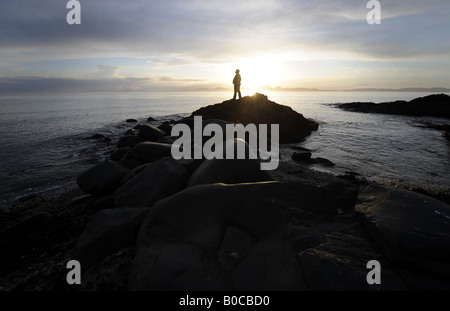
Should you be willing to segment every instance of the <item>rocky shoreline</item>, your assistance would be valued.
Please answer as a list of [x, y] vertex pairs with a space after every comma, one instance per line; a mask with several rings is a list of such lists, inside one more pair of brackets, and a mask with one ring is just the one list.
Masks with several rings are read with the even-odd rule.
[[[368, 113], [377, 113], [412, 116], [429, 116], [450, 119], [450, 96], [446, 94], [436, 94], [418, 98], [417, 98], [408, 102], [406, 101], [400, 101], [380, 103], [364, 102], [358, 102], [337, 104], [336, 107], [349, 111]], [[422, 127], [430, 128], [442, 131], [442, 137], [449, 139], [450, 137], [450, 124], [432, 124], [427, 122]]]
[[[1, 212], [0, 242], [2, 248], [0, 290], [149, 290], [190, 291], [195, 290], [280, 291], [303, 290], [450, 290], [450, 284], [450, 205], [420, 193], [376, 185], [360, 179], [355, 173], [336, 176], [312, 170], [309, 166], [314, 159], [308, 150], [293, 150], [292, 160], [280, 162], [276, 171], [259, 170], [259, 159], [227, 160], [174, 160], [169, 150], [176, 137], [167, 136], [174, 122], [166, 122], [158, 128], [147, 124], [138, 125], [120, 139], [117, 150], [110, 159], [80, 174], [76, 186], [22, 200], [9, 212]], [[299, 114], [259, 96], [243, 101], [253, 101], [254, 109], [271, 106], [271, 122], [299, 118]], [[82, 284], [69, 286], [66, 281], [66, 263], [73, 259], [79, 260], [82, 267]], [[381, 284], [370, 285], [367, 281], [367, 262], [377, 260], [381, 265]], [[291, 124], [303, 138], [314, 129], [313, 121], [304, 119], [307, 130], [297, 122]], [[217, 106], [202, 116], [226, 121]], [[226, 114], [239, 102], [224, 102]], [[234, 144], [249, 148], [245, 141], [236, 140]], [[249, 124], [259, 120], [241, 118]], [[284, 141], [293, 141], [289, 135]], [[260, 124], [268, 121], [261, 117]], [[323, 159], [319, 163], [330, 165]]]

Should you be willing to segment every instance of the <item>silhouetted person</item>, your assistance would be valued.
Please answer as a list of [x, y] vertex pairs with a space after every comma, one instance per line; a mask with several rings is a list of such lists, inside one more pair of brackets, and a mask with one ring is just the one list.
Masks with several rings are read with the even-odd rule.
[[236, 100], [236, 94], [240, 95], [239, 96], [239, 99], [241, 99], [240, 85], [241, 83], [241, 77], [239, 73], [240, 72], [238, 68], [235, 73], [237, 73], [236, 74], [233, 80], [234, 88], [234, 95], [233, 99]]

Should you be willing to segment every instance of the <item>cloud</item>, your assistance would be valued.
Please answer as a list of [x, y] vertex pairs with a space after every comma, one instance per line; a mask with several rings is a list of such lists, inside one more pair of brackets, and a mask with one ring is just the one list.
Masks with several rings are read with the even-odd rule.
[[[3, 0], [0, 15], [0, 40], [3, 49], [39, 50], [51, 52], [53, 57], [63, 57], [67, 54], [89, 57], [128, 55], [147, 57], [157, 57], [177, 54], [204, 59], [217, 59], [246, 52], [256, 52], [268, 49], [275, 51], [285, 48], [286, 44], [294, 47], [299, 45], [320, 48], [316, 43], [336, 43], [338, 49], [343, 36], [346, 43], [361, 53], [371, 55], [372, 49], [364, 49], [359, 42], [365, 42], [373, 31], [365, 22], [367, 11], [364, 1], [357, 0], [345, 1], [293, 1], [260, 1], [183, 1], [179, 0], [163, 1], [150, 1], [136, 0], [131, 2], [109, 1], [81, 1], [82, 25], [68, 25], [65, 20], [67, 12], [64, 1], [50, 0], [35, 2], [24, 0]], [[443, 23], [440, 30], [432, 25], [436, 18], [448, 25], [444, 18], [450, 10], [450, 3], [439, 1], [404, 1], [382, 2], [382, 23], [386, 23], [391, 40], [384, 43], [388, 51], [396, 50], [390, 46], [399, 38], [409, 42], [405, 47], [414, 47], [419, 43], [414, 41], [414, 32], [407, 33], [405, 29], [426, 29], [430, 26], [448, 39]], [[389, 19], [397, 19], [400, 23], [388, 22]], [[420, 19], [419, 14], [425, 14], [427, 19]], [[428, 52], [418, 48], [415, 53]], [[440, 42], [437, 38], [430, 43], [436, 44]]]
[[51, 77], [17, 77], [13, 78], [0, 76], [0, 93], [8, 93], [59, 92], [99, 92], [122, 91], [176, 91], [186, 87], [200, 87], [211, 86], [205, 80], [197, 79], [185, 79], [166, 77], [159, 77], [155, 78], [147, 77], [96, 77], [92, 76], [87, 78]]
[[[55, 0], [2, 0], [0, 12], [0, 70], [4, 76], [12, 79], [18, 74], [23, 75], [16, 80], [1, 81], [16, 86], [19, 80], [27, 85], [33, 81], [38, 84], [47, 84], [51, 81], [38, 78], [44, 75], [86, 78], [98, 89], [109, 88], [103, 81], [112, 82], [112, 88], [146, 88], [149, 83], [153, 85], [171, 84], [205, 83], [197, 77], [211, 77], [208, 73], [217, 73], [229, 64], [235, 64], [246, 59], [259, 59], [269, 54], [294, 62], [309, 60], [392, 61], [438, 61], [448, 65], [450, 46], [450, 22], [447, 15], [450, 10], [450, 2], [438, 0], [412, 0], [382, 1], [382, 25], [371, 26], [366, 23], [367, 1], [355, 0], [247, 0], [170, 0], [136, 0], [130, 1], [108, 0], [87, 1], [81, 0], [81, 25], [70, 25], [66, 23], [67, 1]], [[72, 82], [75, 87], [89, 87], [75, 78]], [[143, 80], [132, 80], [132, 76], [139, 76]], [[22, 77], [29, 75], [37, 78]]]
[[121, 67], [119, 66], [105, 65], [97, 65], [98, 71], [96, 73], [88, 75], [89, 78], [119, 78], [122, 77], [118, 75], [118, 73], [121, 69]]

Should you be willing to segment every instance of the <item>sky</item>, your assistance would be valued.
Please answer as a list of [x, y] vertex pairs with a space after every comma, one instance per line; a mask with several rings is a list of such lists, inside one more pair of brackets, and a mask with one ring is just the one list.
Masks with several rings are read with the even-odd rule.
[[224, 0], [156, 0], [152, 1], [80, 0], [81, 24], [68, 25], [66, 17], [71, 10], [66, 7], [67, 0], [1, 0], [0, 5], [0, 94], [11, 92], [148, 91], [167, 91], [231, 89], [235, 70], [240, 68], [243, 89], [256, 91], [264, 86], [287, 88], [313, 88], [333, 90], [371, 88], [450, 87], [450, 1], [436, 0], [379, 0], [381, 7], [381, 24], [369, 24], [366, 17], [372, 9], [367, 7], [367, 0]]

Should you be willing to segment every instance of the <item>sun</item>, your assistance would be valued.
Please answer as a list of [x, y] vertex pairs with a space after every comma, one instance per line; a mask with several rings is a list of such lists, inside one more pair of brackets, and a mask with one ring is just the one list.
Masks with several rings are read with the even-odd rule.
[[236, 68], [240, 70], [240, 74], [242, 79], [241, 84], [241, 90], [244, 94], [248, 95], [252, 95], [257, 92], [261, 92], [263, 87], [268, 86], [276, 86], [279, 77], [278, 76], [279, 71], [277, 69], [276, 63], [266, 58], [259, 58], [257, 59], [249, 59], [238, 64]]

